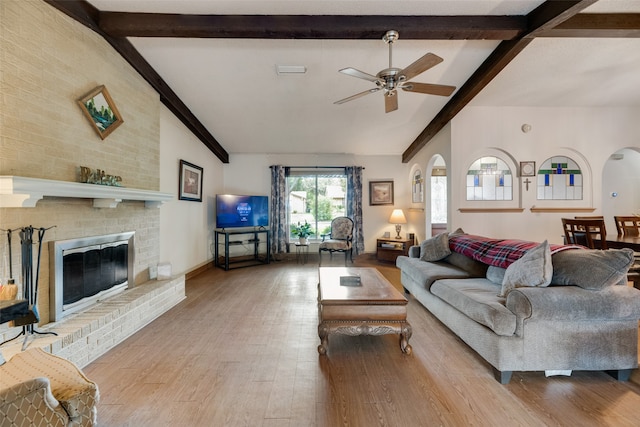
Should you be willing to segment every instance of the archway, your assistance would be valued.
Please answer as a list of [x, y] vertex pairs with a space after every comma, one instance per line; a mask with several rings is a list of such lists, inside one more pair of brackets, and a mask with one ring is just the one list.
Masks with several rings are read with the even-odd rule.
[[617, 215], [640, 215], [640, 164], [640, 149], [636, 148], [625, 148], [613, 153], [605, 163], [602, 176], [602, 213], [605, 218], [606, 226], [607, 230], [616, 230], [613, 217]]

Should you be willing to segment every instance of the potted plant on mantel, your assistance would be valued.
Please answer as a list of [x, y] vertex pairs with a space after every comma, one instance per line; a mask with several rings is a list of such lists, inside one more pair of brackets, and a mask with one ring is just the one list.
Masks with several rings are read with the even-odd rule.
[[305, 223], [301, 225], [299, 221], [297, 225], [292, 225], [292, 234], [299, 238], [299, 242], [304, 245], [308, 244], [308, 238], [313, 232], [310, 224], [305, 221]]

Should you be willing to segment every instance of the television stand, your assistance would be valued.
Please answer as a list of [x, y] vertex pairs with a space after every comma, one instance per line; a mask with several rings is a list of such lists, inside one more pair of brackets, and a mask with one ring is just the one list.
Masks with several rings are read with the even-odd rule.
[[[223, 229], [217, 229], [215, 232], [215, 266], [221, 268], [227, 271], [233, 268], [238, 268], [270, 263], [270, 231], [266, 229], [257, 229], [253, 230], [239, 229], [235, 230]], [[243, 246], [247, 248], [247, 253], [239, 253], [234, 249], [235, 254], [230, 254], [230, 246], [235, 247]]]

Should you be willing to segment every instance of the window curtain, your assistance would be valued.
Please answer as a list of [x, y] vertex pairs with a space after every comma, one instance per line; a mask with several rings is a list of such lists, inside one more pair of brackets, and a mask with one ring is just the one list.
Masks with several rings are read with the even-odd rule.
[[280, 165], [273, 165], [271, 168], [271, 197], [270, 218], [271, 240], [271, 253], [274, 259], [278, 259], [277, 255], [287, 252], [288, 247], [287, 240], [288, 231], [287, 216], [287, 193], [286, 182], [287, 168]]
[[364, 240], [362, 222], [362, 170], [365, 168], [358, 166], [348, 166], [344, 168], [347, 179], [346, 210], [346, 215], [354, 220], [354, 228], [353, 247], [356, 255], [364, 252]]

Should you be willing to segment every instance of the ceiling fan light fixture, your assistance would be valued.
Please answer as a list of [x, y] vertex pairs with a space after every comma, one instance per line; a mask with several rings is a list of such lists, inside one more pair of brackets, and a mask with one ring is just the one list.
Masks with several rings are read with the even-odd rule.
[[277, 74], [281, 75], [284, 74], [305, 74], [307, 70], [307, 66], [297, 65], [276, 65], [276, 70]]
[[347, 75], [372, 82], [376, 85], [375, 89], [362, 92], [334, 102], [334, 104], [342, 104], [356, 99], [368, 94], [381, 90], [385, 97], [385, 112], [389, 113], [398, 109], [397, 90], [400, 89], [410, 92], [430, 95], [449, 96], [455, 91], [456, 87], [447, 85], [409, 82], [411, 79], [442, 62], [444, 59], [432, 53], [427, 53], [403, 69], [392, 66], [392, 45], [399, 37], [398, 31], [390, 30], [381, 39], [388, 45], [389, 53], [389, 66], [375, 75], [364, 72], [351, 67], [344, 68], [338, 71]]

